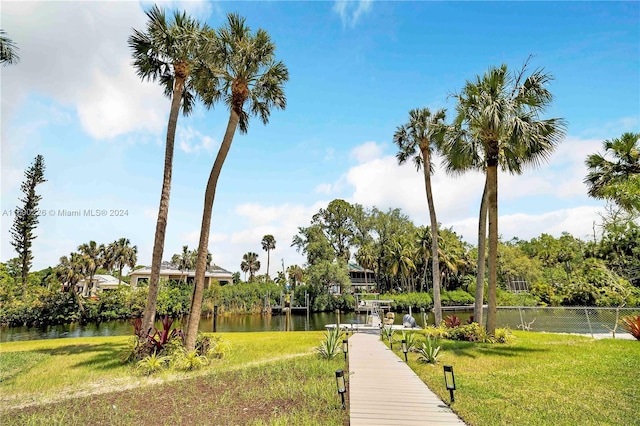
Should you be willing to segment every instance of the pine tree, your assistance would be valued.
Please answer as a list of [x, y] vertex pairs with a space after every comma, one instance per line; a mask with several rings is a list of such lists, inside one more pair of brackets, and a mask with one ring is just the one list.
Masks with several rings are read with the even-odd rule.
[[32, 264], [33, 257], [31, 249], [32, 243], [36, 237], [33, 232], [39, 222], [39, 212], [37, 209], [41, 196], [36, 194], [36, 186], [41, 183], [46, 182], [44, 178], [44, 169], [45, 171], [44, 159], [42, 155], [37, 155], [32, 164], [25, 172], [26, 180], [21, 184], [21, 189], [25, 196], [19, 200], [24, 203], [22, 209], [16, 208], [14, 223], [11, 229], [12, 240], [11, 243], [17, 251], [21, 266], [21, 273], [23, 289], [22, 294], [23, 300], [26, 295], [27, 287], [27, 281], [29, 270]]

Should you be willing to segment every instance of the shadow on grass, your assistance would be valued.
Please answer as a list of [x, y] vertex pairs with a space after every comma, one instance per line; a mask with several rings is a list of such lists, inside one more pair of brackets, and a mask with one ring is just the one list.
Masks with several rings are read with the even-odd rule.
[[530, 353], [543, 352], [548, 352], [550, 349], [543, 349], [495, 343], [483, 343], [460, 341], [442, 340], [440, 343], [442, 350], [453, 352], [457, 355], [474, 359], [482, 355], [491, 355], [507, 357], [515, 357]]
[[90, 366], [93, 368], [104, 370], [111, 370], [122, 367], [123, 363], [120, 359], [121, 352], [126, 348], [126, 344], [120, 343], [105, 343], [96, 345], [86, 344], [67, 345], [51, 349], [44, 349], [36, 351], [37, 352], [53, 356], [67, 356], [91, 354], [92, 355], [73, 365], [76, 367]]

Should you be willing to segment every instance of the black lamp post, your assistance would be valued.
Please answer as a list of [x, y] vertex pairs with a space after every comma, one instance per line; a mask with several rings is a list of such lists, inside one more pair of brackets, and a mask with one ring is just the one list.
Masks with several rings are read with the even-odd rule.
[[404, 353], [405, 361], [406, 362], [408, 362], [407, 357], [408, 350], [407, 343], [406, 339], [402, 339], [401, 343], [402, 345], [402, 352]]
[[342, 350], [344, 354], [345, 361], [346, 361], [348, 352], [348, 341], [347, 339], [343, 339], [342, 344]]
[[343, 370], [337, 370], [335, 374], [336, 378], [337, 391], [341, 397], [342, 407], [344, 409], [346, 408], [345, 401], [346, 386], [345, 381], [344, 374]]
[[454, 399], [454, 390], [456, 390], [455, 379], [452, 365], [443, 365], [444, 370], [445, 384], [448, 391], [449, 389], [451, 402], [452, 404], [455, 400]]

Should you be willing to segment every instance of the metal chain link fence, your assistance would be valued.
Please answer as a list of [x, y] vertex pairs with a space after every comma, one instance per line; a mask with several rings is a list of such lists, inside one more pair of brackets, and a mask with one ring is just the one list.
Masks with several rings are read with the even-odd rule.
[[[571, 307], [497, 307], [497, 326], [523, 330], [563, 333], [575, 333], [589, 335], [593, 337], [601, 336], [622, 338], [627, 338], [631, 336], [619, 322], [623, 317], [631, 315], [640, 315], [640, 307], [632, 308]], [[486, 318], [486, 308], [484, 317]]]

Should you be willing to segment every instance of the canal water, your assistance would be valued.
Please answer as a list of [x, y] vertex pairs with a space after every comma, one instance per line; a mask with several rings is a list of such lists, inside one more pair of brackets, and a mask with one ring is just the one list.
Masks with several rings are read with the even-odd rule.
[[[625, 333], [624, 329], [615, 326], [623, 315], [640, 315], [640, 308], [615, 309], [597, 308], [536, 308], [500, 307], [497, 314], [497, 327], [510, 327], [514, 330], [525, 328], [535, 331], [588, 334], [610, 334], [614, 328], [619, 333]], [[133, 335], [133, 327], [126, 321], [112, 321], [98, 324], [70, 324], [37, 328], [19, 327], [0, 327], [0, 342], [76, 337]], [[284, 315], [258, 315], [219, 315], [217, 319], [217, 331], [221, 333], [235, 332], [285, 331], [286, 319]], [[291, 328], [295, 331], [307, 331], [324, 330], [326, 324], [348, 323], [362, 324], [366, 322], [366, 313], [341, 313], [339, 319], [337, 312], [308, 314], [296, 312], [291, 315]], [[434, 324], [433, 314], [414, 312], [413, 316], [420, 327]], [[442, 316], [457, 315], [464, 324], [473, 313], [468, 310], [462, 311], [446, 309]], [[202, 317], [198, 328], [204, 332], [213, 332], [213, 317]], [[395, 324], [402, 324], [403, 313], [395, 313]], [[179, 328], [185, 328], [184, 324], [174, 323]], [[162, 328], [159, 322], [155, 327]]]
[[[98, 324], [70, 324], [42, 327], [0, 327], [0, 342], [76, 337], [133, 335], [133, 326], [127, 321], [110, 321]], [[286, 326], [286, 315], [258, 315], [218, 315], [217, 320], [217, 331], [222, 333], [232, 332], [284, 331]], [[324, 330], [326, 324], [337, 323], [338, 314], [332, 313], [313, 313], [309, 315], [297, 313], [291, 315], [291, 328], [295, 331], [305, 331]], [[364, 323], [367, 315], [352, 313], [341, 313], [340, 318], [340, 323]], [[200, 322], [199, 329], [204, 332], [213, 332], [213, 317], [203, 317]], [[176, 323], [177, 328], [186, 328], [186, 324]], [[401, 325], [401, 316], [396, 315], [396, 321]], [[421, 327], [423, 323], [416, 314], [416, 319]], [[155, 326], [161, 328], [161, 322]]]

